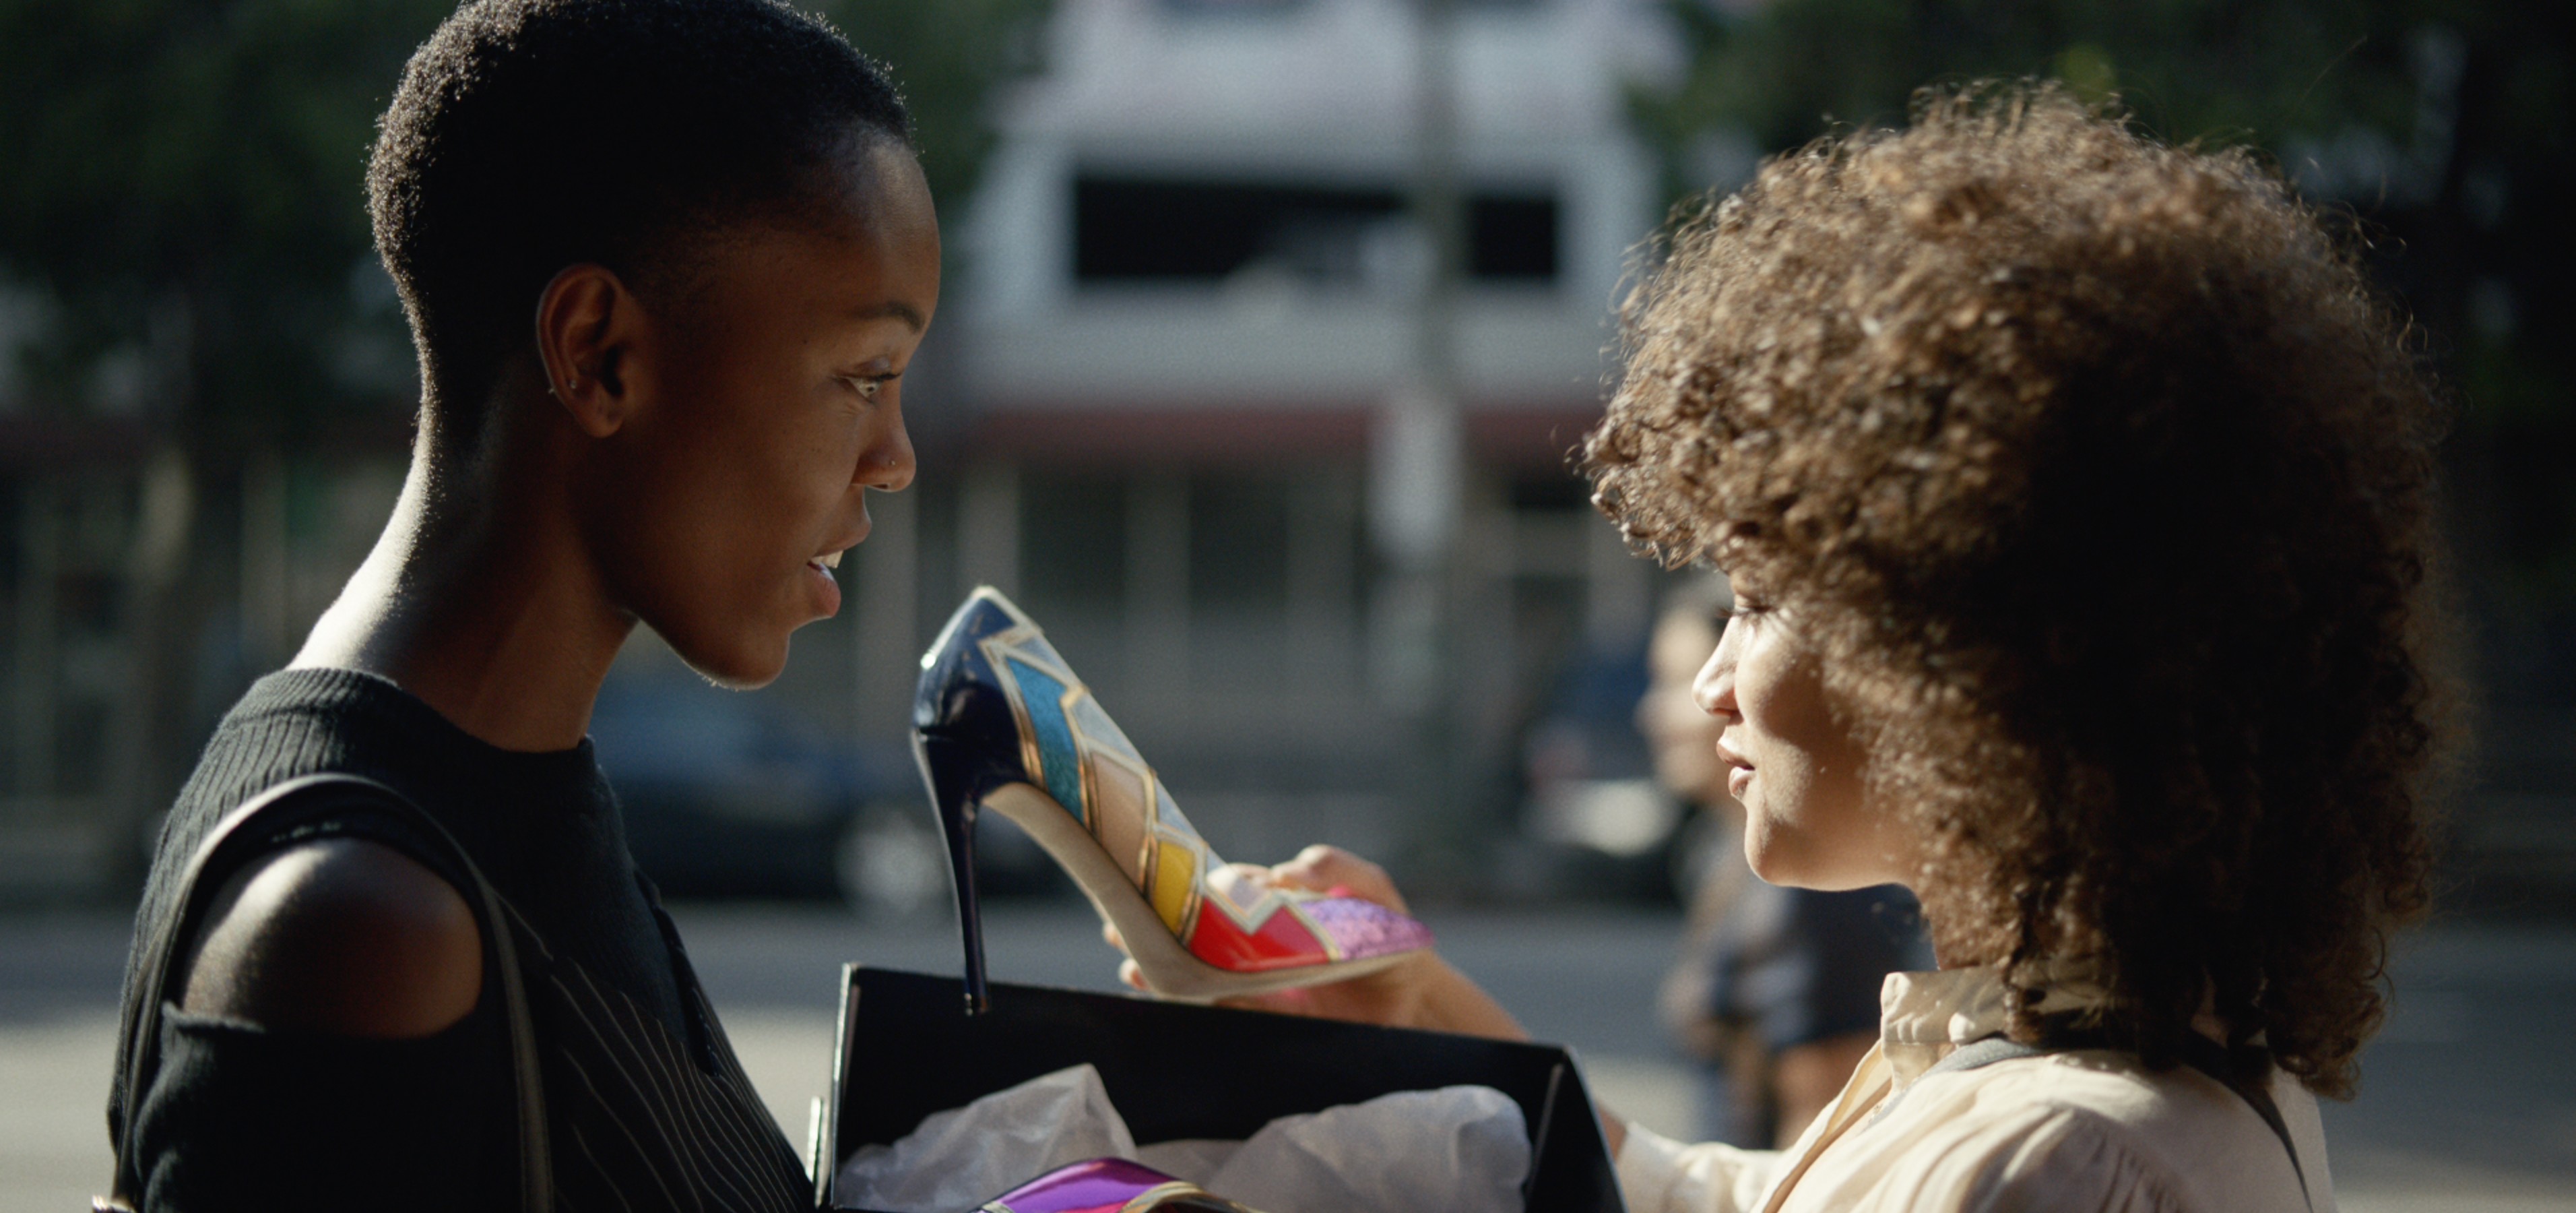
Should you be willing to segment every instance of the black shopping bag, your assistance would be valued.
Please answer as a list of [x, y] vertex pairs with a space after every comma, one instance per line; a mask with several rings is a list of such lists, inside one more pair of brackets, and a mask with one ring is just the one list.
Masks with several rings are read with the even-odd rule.
[[841, 1160], [864, 1145], [897, 1141], [927, 1116], [1070, 1065], [1092, 1063], [1137, 1141], [1246, 1138], [1273, 1119], [1366, 1100], [1394, 1092], [1476, 1083], [1498, 1089], [1519, 1103], [1532, 1134], [1533, 1169], [1525, 1188], [1528, 1213], [1623, 1213], [1611, 1162], [1575, 1059], [1561, 1047], [1179, 1004], [1089, 992], [995, 983], [986, 1015], [966, 1017], [960, 979], [846, 965], [833, 1077], [814, 1142], [818, 1208], [840, 1209], [831, 1192]]

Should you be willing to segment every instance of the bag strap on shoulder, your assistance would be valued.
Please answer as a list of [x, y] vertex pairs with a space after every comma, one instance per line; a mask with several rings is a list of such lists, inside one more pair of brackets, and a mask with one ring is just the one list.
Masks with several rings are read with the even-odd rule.
[[157, 1065], [162, 1002], [175, 962], [213, 890], [201, 887], [201, 878], [231, 846], [259, 835], [252, 825], [265, 825], [334, 798], [385, 809], [409, 825], [470, 879], [484, 938], [500, 980], [509, 1026], [518, 1117], [520, 1203], [523, 1213], [544, 1213], [552, 1208], [554, 1187], [539, 1055], [509, 908], [455, 838], [441, 823], [397, 791], [377, 781], [349, 774], [325, 773], [300, 777], [274, 786], [228, 813], [195, 849], [172, 890], [178, 909], [139, 945], [146, 949], [136, 969], [137, 988], [125, 1007], [123, 1031], [128, 1060], [111, 1195], [93, 1199], [93, 1209], [103, 1213], [131, 1213], [140, 1197], [131, 1151], [147, 1081]]

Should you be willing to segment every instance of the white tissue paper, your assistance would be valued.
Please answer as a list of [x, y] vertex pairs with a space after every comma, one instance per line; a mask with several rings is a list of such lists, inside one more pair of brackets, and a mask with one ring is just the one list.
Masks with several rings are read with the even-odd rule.
[[[1532, 1153], [1519, 1105], [1499, 1091], [1483, 1086], [1455, 1086], [1436, 1090], [1399, 1092], [1361, 1103], [1273, 1121], [1229, 1154], [1212, 1173], [1158, 1168], [1264, 1213], [1333, 1213], [1344, 1210], [1396, 1213], [1522, 1213], [1520, 1185], [1529, 1170]], [[1137, 1160], [1153, 1167], [1157, 1145], [1140, 1152]]]
[[1499, 1091], [1477, 1085], [1395, 1093], [1366, 1102], [1273, 1121], [1246, 1141], [1172, 1141], [1136, 1147], [1092, 1067], [1082, 1064], [934, 1115], [894, 1146], [866, 1146], [843, 1163], [840, 1202], [897, 1213], [957, 1213], [1056, 1168], [1095, 1157], [1127, 1157], [1265, 1213], [1521, 1213], [1520, 1184], [1532, 1165], [1526, 1125], [1518, 1105]]
[[1134, 1157], [1135, 1147], [1123, 1120], [1111, 1104], [1096, 1069], [1086, 1064], [1053, 1072], [924, 1119], [913, 1132], [890, 1146], [870, 1144], [853, 1153], [842, 1165], [835, 1197], [839, 1204], [894, 1213], [954, 1213], [975, 1208], [1016, 1186], [1062, 1166], [1100, 1157]]

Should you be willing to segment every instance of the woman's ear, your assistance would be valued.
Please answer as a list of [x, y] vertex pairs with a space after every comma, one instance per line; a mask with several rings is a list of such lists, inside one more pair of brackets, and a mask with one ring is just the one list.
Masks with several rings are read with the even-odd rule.
[[549, 392], [569, 413], [577, 426], [596, 439], [613, 434], [627, 421], [635, 400], [623, 373], [643, 319], [641, 305], [616, 274], [603, 266], [585, 263], [564, 268], [548, 284], [540, 298], [536, 319], [537, 343]]

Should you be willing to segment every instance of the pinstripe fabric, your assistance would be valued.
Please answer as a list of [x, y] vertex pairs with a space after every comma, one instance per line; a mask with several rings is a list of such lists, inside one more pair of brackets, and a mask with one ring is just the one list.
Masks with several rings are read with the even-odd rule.
[[741, 1067], [659, 906], [690, 1017], [690, 1040], [678, 1039], [623, 992], [600, 984], [577, 964], [559, 959], [514, 915], [542, 1040], [560, 1207], [567, 1210], [790, 1210], [811, 1208], [811, 1183]]

